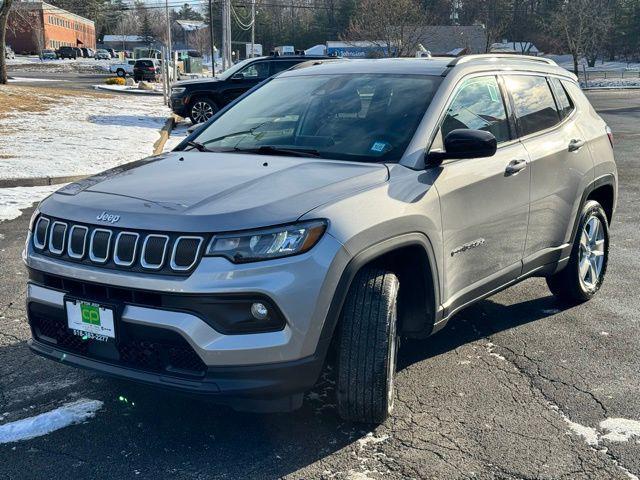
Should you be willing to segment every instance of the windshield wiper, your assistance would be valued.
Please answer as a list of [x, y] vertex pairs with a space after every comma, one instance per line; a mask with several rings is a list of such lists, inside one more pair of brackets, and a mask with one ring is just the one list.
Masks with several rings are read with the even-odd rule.
[[194, 141], [189, 141], [188, 140], [187, 145], [192, 147], [201, 152], [211, 152], [213, 151], [209, 149], [202, 144], [198, 142]]
[[270, 145], [263, 145], [258, 147], [246, 148], [235, 147], [232, 151], [251, 153], [263, 155], [281, 155], [301, 157], [305, 157], [320, 158], [320, 153], [318, 150], [312, 149], [289, 147], [281, 147]]

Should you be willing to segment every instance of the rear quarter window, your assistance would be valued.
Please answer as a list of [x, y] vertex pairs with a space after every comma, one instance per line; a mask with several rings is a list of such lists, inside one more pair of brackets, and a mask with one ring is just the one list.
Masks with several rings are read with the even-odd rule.
[[560, 80], [556, 78], [551, 78], [550, 82], [555, 96], [559, 114], [561, 119], [563, 119], [569, 116], [573, 110], [574, 106], [572, 101], [562, 84]]
[[505, 77], [506, 85], [513, 99], [515, 112], [520, 135], [525, 136], [552, 127], [557, 124], [560, 120], [555, 101], [546, 78], [542, 76], [511, 75]]

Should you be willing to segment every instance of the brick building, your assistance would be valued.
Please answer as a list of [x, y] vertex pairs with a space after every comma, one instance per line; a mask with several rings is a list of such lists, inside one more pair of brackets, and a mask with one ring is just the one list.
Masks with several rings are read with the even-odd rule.
[[17, 53], [24, 53], [33, 54], [38, 53], [43, 49], [57, 49], [62, 46], [75, 46], [86, 47], [95, 49], [96, 43], [95, 25], [92, 21], [41, 1], [24, 1], [14, 3], [8, 21], [6, 39], [6, 43], [12, 47]]

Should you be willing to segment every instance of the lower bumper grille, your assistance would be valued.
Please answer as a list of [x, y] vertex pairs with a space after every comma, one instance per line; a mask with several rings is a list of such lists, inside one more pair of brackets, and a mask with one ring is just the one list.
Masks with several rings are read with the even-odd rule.
[[164, 329], [130, 324], [120, 322], [118, 334], [119, 338], [118, 342], [101, 342], [90, 339], [85, 340], [75, 335], [67, 328], [63, 312], [38, 304], [30, 304], [29, 309], [29, 319], [34, 337], [38, 341], [52, 345], [63, 351], [104, 362], [159, 373], [182, 376], [202, 376], [207, 370], [206, 366], [188, 343], [179, 334]]

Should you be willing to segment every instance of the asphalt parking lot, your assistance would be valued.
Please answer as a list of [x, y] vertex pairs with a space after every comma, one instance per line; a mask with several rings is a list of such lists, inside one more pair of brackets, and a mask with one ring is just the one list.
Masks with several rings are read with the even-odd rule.
[[[383, 425], [368, 428], [337, 420], [330, 371], [306, 398], [303, 408], [291, 414], [263, 415], [239, 413], [204, 400], [188, 398], [105, 378], [33, 356], [25, 344], [30, 335], [24, 312], [25, 275], [20, 256], [30, 211], [0, 227], [0, 424], [29, 417], [81, 398], [104, 401], [104, 407], [90, 420], [28, 441], [0, 445], [0, 479], [100, 478], [257, 479], [281, 477], [366, 480], [382, 478], [485, 479], [631, 479], [640, 473], [640, 432], [631, 431], [640, 419], [640, 299], [640, 214], [637, 207], [640, 196], [640, 91], [606, 91], [588, 95], [614, 131], [620, 179], [619, 207], [612, 227], [610, 263], [604, 287], [592, 302], [568, 309], [553, 298], [542, 279], [530, 279], [459, 313], [446, 329], [427, 341], [402, 344], [395, 415]], [[625, 424], [630, 431], [615, 430]]]

